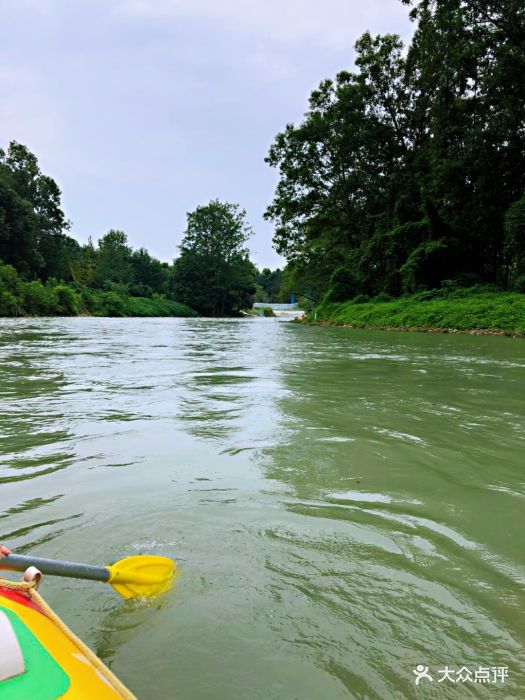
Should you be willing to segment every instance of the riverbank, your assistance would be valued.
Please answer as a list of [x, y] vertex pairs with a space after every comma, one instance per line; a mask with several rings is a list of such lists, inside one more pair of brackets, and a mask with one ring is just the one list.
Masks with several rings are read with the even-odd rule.
[[128, 285], [111, 284], [109, 289], [94, 289], [79, 283], [67, 283], [51, 278], [44, 283], [40, 280], [27, 281], [20, 277], [13, 266], [3, 264], [0, 260], [0, 317], [47, 316], [68, 316], [87, 315], [105, 317], [189, 317], [198, 316], [197, 312], [188, 306], [159, 294], [155, 294], [151, 288], [149, 296], [134, 296], [130, 294]]
[[145, 297], [136, 297], [111, 291], [93, 290], [85, 288], [78, 290], [64, 284], [42, 285], [38, 280], [30, 283], [23, 283], [16, 294], [11, 291], [0, 288], [0, 317], [55, 316], [77, 316], [81, 315], [103, 317], [191, 317], [198, 316], [197, 312], [186, 305], [161, 296]]
[[128, 297], [124, 299], [124, 313], [119, 315], [131, 317], [197, 317], [198, 313], [186, 305], [169, 299], [163, 298]]
[[308, 323], [324, 323], [359, 328], [435, 332], [459, 332], [477, 334], [507, 335], [525, 338], [525, 294], [490, 291], [479, 291], [468, 289], [458, 289], [453, 291], [445, 290], [433, 290], [392, 300], [377, 300], [362, 301], [359, 297], [355, 300], [339, 303], [321, 304], [308, 317]]

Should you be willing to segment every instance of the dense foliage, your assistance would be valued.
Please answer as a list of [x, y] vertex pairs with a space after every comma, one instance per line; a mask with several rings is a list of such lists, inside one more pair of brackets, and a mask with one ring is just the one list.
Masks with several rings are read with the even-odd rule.
[[[169, 266], [152, 257], [145, 249], [133, 250], [128, 244], [126, 235], [120, 231], [111, 230], [99, 240], [96, 246], [90, 241], [83, 246], [67, 234], [70, 226], [61, 208], [61, 192], [54, 180], [41, 172], [37, 159], [25, 146], [12, 141], [7, 151], [0, 150], [0, 315], [36, 314], [69, 315], [79, 313], [92, 313], [100, 315], [143, 315], [147, 309], [157, 312], [153, 315], [173, 315], [178, 310], [185, 315], [189, 312], [183, 306], [159, 304], [160, 300], [170, 294], [171, 271]], [[146, 297], [155, 303], [133, 302], [132, 298]]]
[[64, 234], [69, 225], [60, 207], [60, 190], [51, 178], [41, 173], [36, 157], [23, 145], [12, 141], [7, 152], [0, 148], [0, 259], [11, 264], [21, 273], [28, 277], [62, 275], [66, 272], [65, 258], [75, 255], [80, 246]]
[[287, 126], [276, 138], [266, 159], [280, 174], [275, 196], [265, 215], [276, 223], [275, 248], [288, 259], [288, 274], [316, 297], [329, 290], [327, 298], [336, 301], [383, 292], [394, 295], [438, 287], [447, 279], [466, 286], [481, 282], [519, 290], [525, 290], [525, 45], [525, 7], [522, 0], [406, 0], [417, 27], [407, 51], [397, 35], [373, 36], [366, 32], [356, 43], [356, 72], [341, 71], [334, 80], [326, 80], [311, 94], [309, 110], [300, 124]]
[[359, 327], [386, 329], [433, 329], [494, 332], [514, 335], [525, 336], [525, 296], [514, 292], [502, 292], [479, 285], [468, 289], [461, 288], [455, 289], [446, 286], [436, 290], [425, 291], [395, 299], [389, 299], [382, 295], [372, 300], [363, 295], [358, 295], [353, 301], [321, 304], [309, 318], [318, 322], [326, 321], [332, 324]]
[[4, 264], [0, 260], [0, 316], [45, 315], [71, 316], [81, 314], [87, 314], [97, 316], [174, 316], [181, 317], [198, 315], [190, 307], [159, 295], [153, 295], [149, 298], [130, 296], [125, 288], [106, 291], [93, 289], [76, 284], [66, 284], [50, 277], [45, 283], [40, 280], [27, 281], [20, 277], [13, 266]]
[[272, 271], [268, 268], [263, 268], [263, 270], [257, 274], [255, 282], [256, 282], [256, 295], [255, 300], [258, 302], [267, 302], [271, 303], [281, 301], [281, 291], [283, 283], [283, 272], [279, 269]]
[[252, 232], [246, 221], [246, 212], [234, 204], [224, 203], [215, 200], [206, 205], [198, 207], [187, 216], [187, 228], [180, 246], [181, 255], [174, 261], [173, 280], [173, 291], [176, 298], [188, 304], [204, 315], [228, 315], [250, 306], [255, 292], [255, 283], [256, 269], [249, 259], [245, 245]]
[[0, 149], [0, 315], [73, 315], [79, 313], [116, 316], [129, 315], [190, 315], [193, 308], [210, 315], [228, 315], [251, 305], [257, 272], [244, 247], [250, 233], [245, 214], [237, 205], [212, 202], [188, 214], [188, 228], [181, 246], [181, 256], [171, 265], [159, 261], [143, 248], [135, 250], [129, 245], [126, 234], [118, 230], [110, 230], [95, 245], [91, 240], [83, 246], [67, 234], [70, 226], [61, 208], [61, 192], [54, 180], [41, 172], [36, 157], [23, 145], [12, 141], [7, 151]]

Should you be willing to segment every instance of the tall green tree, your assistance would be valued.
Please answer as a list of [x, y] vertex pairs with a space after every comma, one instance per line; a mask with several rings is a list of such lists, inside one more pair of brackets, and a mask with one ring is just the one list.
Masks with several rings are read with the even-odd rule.
[[96, 251], [90, 236], [87, 244], [81, 247], [79, 254], [71, 263], [71, 271], [73, 281], [81, 286], [90, 287], [94, 286], [93, 282], [96, 268]]
[[407, 52], [396, 35], [373, 37], [367, 32], [356, 43], [356, 71], [339, 73], [334, 80], [326, 80], [311, 94], [309, 110], [299, 125], [288, 125], [271, 146], [266, 162], [279, 170], [278, 189], [265, 215], [276, 224], [274, 242], [277, 250], [286, 257], [295, 275], [315, 275], [325, 289], [331, 287], [334, 294], [400, 292], [437, 286], [451, 277], [461, 283], [484, 281], [505, 284], [509, 278], [509, 251], [517, 249], [505, 244], [505, 211], [524, 194], [525, 179], [525, 8], [519, 0], [404, 0], [417, 26]]
[[95, 260], [95, 268], [92, 281], [92, 285], [101, 288], [113, 284], [129, 285], [133, 280], [133, 270], [131, 262], [132, 252], [131, 248], [128, 244], [127, 236], [124, 232], [112, 229], [99, 240]]
[[490, 281], [504, 281], [504, 214], [510, 204], [521, 196], [524, 187], [525, 157], [524, 127], [525, 91], [521, 77], [525, 68], [525, 10], [522, 3], [511, 0], [492, 1], [488, 0], [433, 0], [407, 3], [413, 5], [412, 16], [417, 25], [408, 58], [413, 85], [414, 103], [420, 124], [424, 127], [418, 149], [419, 176], [432, 229], [450, 240], [458, 271], [474, 273]]
[[43, 263], [38, 275], [40, 279], [45, 280], [52, 278], [61, 279], [68, 282], [74, 280], [73, 271], [74, 265], [80, 258], [82, 254], [82, 247], [76, 240], [69, 236], [64, 234], [54, 234], [40, 237], [38, 249], [42, 257]]
[[[10, 263], [21, 273], [27, 277], [35, 277], [40, 274], [46, 275], [47, 268], [53, 267], [53, 259], [66, 256], [66, 248], [71, 249], [70, 239], [64, 236], [70, 225], [61, 208], [61, 192], [55, 181], [41, 172], [36, 156], [24, 145], [12, 141], [6, 151], [0, 148], [0, 256], [5, 262]], [[57, 252], [62, 248], [60, 256]]]
[[268, 268], [264, 268], [261, 272], [257, 274], [256, 282], [264, 292], [264, 297], [263, 301], [272, 302], [277, 302], [278, 300], [283, 277], [283, 272], [279, 269], [272, 271]]
[[298, 270], [313, 268], [315, 276], [324, 278], [326, 286], [334, 269], [341, 266], [351, 268], [362, 278], [364, 286], [376, 284], [386, 273], [378, 274], [377, 265], [384, 262], [375, 255], [376, 235], [383, 235], [397, 224], [403, 215], [414, 216], [413, 210], [418, 209], [417, 192], [399, 200], [400, 189], [410, 178], [407, 170], [408, 148], [403, 110], [408, 100], [404, 93], [404, 63], [401, 40], [392, 35], [373, 38], [366, 33], [356, 46], [361, 73], [340, 72], [334, 81], [323, 81], [310, 97], [310, 108], [299, 126], [288, 125], [283, 133], [278, 134], [266, 161], [279, 169], [280, 177], [273, 201], [265, 215], [276, 223], [274, 242], [278, 251]]
[[29, 202], [21, 197], [16, 191], [7, 171], [0, 166], [0, 259], [13, 266], [18, 271], [28, 277], [34, 277], [43, 265], [43, 260], [38, 248], [38, 220]]
[[41, 172], [36, 156], [30, 152], [27, 147], [12, 140], [6, 152], [0, 150], [0, 162], [2, 166], [9, 174], [12, 182], [18, 194], [31, 204], [34, 212], [38, 218], [40, 234], [60, 234], [70, 226], [61, 208], [61, 191], [54, 180]]
[[181, 253], [174, 263], [172, 285], [173, 293], [176, 299], [191, 306], [204, 315], [231, 315], [251, 304], [251, 296], [255, 291], [255, 280], [256, 270], [249, 259], [246, 244], [252, 231], [246, 220], [246, 212], [236, 204], [225, 203], [215, 200], [206, 205], [200, 206], [187, 215], [187, 228], [179, 248]]
[[504, 247], [506, 268], [505, 272], [507, 280], [511, 282], [517, 291], [525, 292], [525, 196], [511, 204], [505, 216], [505, 243]]
[[168, 265], [153, 257], [149, 253], [145, 248], [141, 248], [132, 252], [130, 260], [133, 274], [133, 285], [131, 290], [133, 294], [140, 296], [149, 296], [154, 293], [165, 294], [169, 291], [170, 274]]

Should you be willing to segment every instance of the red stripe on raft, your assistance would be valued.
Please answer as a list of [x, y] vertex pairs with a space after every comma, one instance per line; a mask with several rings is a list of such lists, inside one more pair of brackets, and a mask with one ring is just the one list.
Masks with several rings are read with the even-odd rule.
[[25, 606], [33, 609], [43, 614], [44, 614], [41, 608], [25, 593], [10, 589], [2, 588], [0, 586], [0, 601], [2, 596], [3, 597]]

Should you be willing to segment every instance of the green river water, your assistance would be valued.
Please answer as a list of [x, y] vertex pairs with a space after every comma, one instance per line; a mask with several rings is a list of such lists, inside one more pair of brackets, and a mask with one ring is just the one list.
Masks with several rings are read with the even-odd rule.
[[[525, 507], [525, 341], [505, 338], [378, 332], [300, 326], [271, 319], [74, 319], [0, 319], [0, 541], [22, 553], [104, 564], [137, 553], [156, 553], [176, 558], [181, 570], [175, 586], [163, 599], [148, 604], [124, 601], [103, 584], [47, 577], [41, 590], [51, 605], [142, 700], [336, 700], [340, 698], [525, 698], [524, 543]], [[446, 664], [453, 670], [509, 667], [505, 682], [438, 681]], [[413, 668], [427, 665], [434, 681], [423, 679], [416, 688]]]

